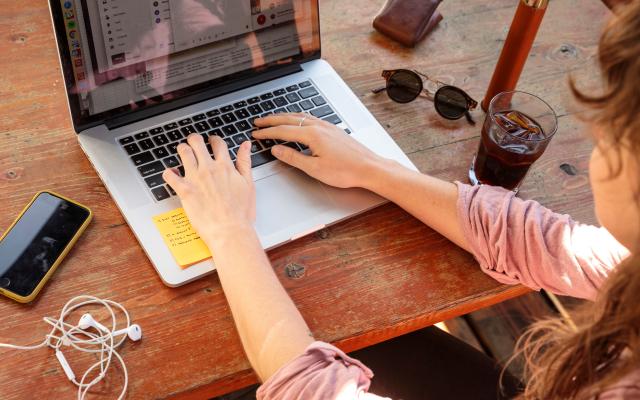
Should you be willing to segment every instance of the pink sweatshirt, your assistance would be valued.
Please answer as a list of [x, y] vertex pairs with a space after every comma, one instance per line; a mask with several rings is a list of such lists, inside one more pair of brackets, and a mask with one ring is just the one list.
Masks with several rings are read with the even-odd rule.
[[[606, 279], [610, 271], [630, 253], [604, 229], [576, 223], [567, 215], [556, 214], [534, 201], [527, 201], [517, 198], [511, 191], [483, 185], [474, 187], [458, 183], [458, 214], [466, 240], [472, 246], [472, 252], [483, 271], [498, 281], [508, 284], [522, 284], [537, 290], [542, 288], [555, 293], [594, 300], [598, 289]], [[285, 365], [259, 388], [256, 398], [264, 400], [287, 399], [307, 399], [311, 400], [346, 399], [370, 400], [383, 398], [367, 392], [373, 373], [364, 365], [330, 344], [315, 341], [306, 349], [305, 353]], [[613, 387], [600, 395], [599, 399], [640, 399], [640, 370], [636, 370]]]

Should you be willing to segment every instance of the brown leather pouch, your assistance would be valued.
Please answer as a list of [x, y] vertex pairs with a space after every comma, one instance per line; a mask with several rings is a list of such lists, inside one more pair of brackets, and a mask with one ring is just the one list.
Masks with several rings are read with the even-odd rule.
[[373, 27], [381, 33], [409, 47], [413, 47], [429, 33], [442, 19], [442, 15], [436, 9], [442, 0], [388, 0], [373, 22]]

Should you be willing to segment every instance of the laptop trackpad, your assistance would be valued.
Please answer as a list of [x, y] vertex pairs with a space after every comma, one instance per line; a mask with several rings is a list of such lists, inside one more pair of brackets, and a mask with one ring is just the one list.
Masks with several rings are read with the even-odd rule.
[[333, 201], [321, 184], [295, 168], [290, 168], [278, 174], [273, 175], [255, 182], [257, 199], [257, 216], [256, 227], [259, 235], [267, 235], [288, 228], [293, 228], [297, 225], [308, 221], [331, 208]]

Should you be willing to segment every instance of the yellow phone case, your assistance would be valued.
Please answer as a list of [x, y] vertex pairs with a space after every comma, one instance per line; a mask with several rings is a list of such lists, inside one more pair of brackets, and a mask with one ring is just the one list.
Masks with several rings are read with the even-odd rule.
[[62, 199], [87, 210], [89, 214], [87, 218], [70, 241], [45, 275], [41, 280], [33, 291], [29, 296], [22, 296], [5, 289], [0, 288], [0, 294], [1, 294], [14, 300], [21, 303], [27, 303], [33, 301], [37, 295], [54, 272], [89, 224], [93, 216], [92, 210], [82, 204], [49, 190], [44, 190], [38, 192], [4, 233], [0, 237], [0, 241], [3, 240], [33, 203], [40, 194], [47, 193], [55, 197]]

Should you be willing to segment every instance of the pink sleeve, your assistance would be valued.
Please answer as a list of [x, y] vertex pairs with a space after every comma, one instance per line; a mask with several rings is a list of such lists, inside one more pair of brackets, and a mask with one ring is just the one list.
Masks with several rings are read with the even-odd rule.
[[483, 185], [473, 187], [458, 182], [458, 214], [465, 237], [484, 272], [502, 283], [511, 284], [521, 283], [536, 290], [543, 289], [559, 294], [590, 299], [594, 299], [598, 289], [614, 267], [630, 254], [614, 238], [606, 229], [577, 223], [567, 215], [556, 214], [534, 201], [516, 198], [513, 192], [500, 188]]
[[286, 364], [265, 382], [257, 391], [257, 400], [295, 399], [316, 400], [342, 399], [347, 400], [383, 400], [378, 396], [367, 393], [373, 373], [359, 361], [351, 358], [334, 346], [323, 342], [314, 342], [307, 348], [303, 354]]

